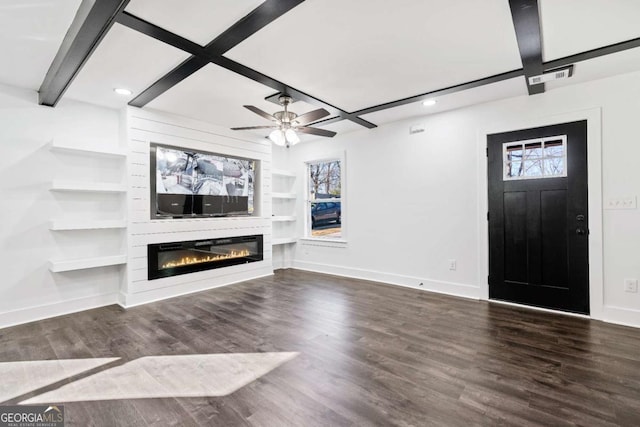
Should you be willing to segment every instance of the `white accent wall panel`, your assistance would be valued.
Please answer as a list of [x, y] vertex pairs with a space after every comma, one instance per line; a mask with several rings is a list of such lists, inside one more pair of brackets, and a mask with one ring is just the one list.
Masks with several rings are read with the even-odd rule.
[[[120, 293], [120, 304], [126, 307], [183, 294], [230, 284], [240, 281], [272, 274], [271, 227], [271, 146], [267, 141], [243, 139], [241, 134], [206, 123], [150, 110], [145, 110], [129, 107], [126, 116], [129, 149], [128, 158], [128, 253], [127, 280]], [[198, 218], [151, 220], [150, 179], [150, 161], [149, 148], [151, 143], [157, 143], [259, 160], [254, 202], [255, 214], [249, 217]], [[262, 234], [264, 238], [264, 261], [158, 279], [148, 280], [147, 244]]]

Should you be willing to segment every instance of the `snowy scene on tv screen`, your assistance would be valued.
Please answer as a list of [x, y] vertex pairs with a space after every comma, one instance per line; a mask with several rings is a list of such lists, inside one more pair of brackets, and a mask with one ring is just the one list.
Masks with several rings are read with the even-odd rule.
[[253, 213], [253, 201], [255, 170], [255, 161], [251, 160], [231, 158], [197, 152], [172, 149], [158, 146], [156, 150], [156, 173], [157, 179], [156, 190], [157, 194], [182, 194], [228, 196], [248, 196], [249, 213]]

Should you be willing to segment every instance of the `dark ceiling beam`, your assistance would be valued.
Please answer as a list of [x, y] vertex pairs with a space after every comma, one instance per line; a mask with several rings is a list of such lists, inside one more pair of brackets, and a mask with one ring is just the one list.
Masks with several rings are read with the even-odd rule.
[[576, 54], [550, 61], [544, 63], [544, 69], [546, 70], [560, 68], [579, 62], [600, 57], [603, 56], [620, 52], [626, 50], [640, 47], [640, 38], [633, 39], [606, 46]]
[[155, 99], [173, 87], [205, 66], [210, 62], [206, 58], [191, 56], [144, 90], [130, 101], [129, 105], [138, 107], [142, 107]]
[[49, 106], [55, 106], [106, 34], [115, 21], [115, 17], [127, 6], [130, 0], [83, 0], [44, 79], [39, 91], [39, 104]]
[[448, 87], [443, 89], [436, 90], [390, 102], [352, 112], [352, 114], [360, 116], [391, 108], [422, 101], [439, 96], [450, 94], [502, 81], [522, 76], [524, 71], [521, 69], [499, 74], [465, 83]]
[[[523, 69], [508, 72], [445, 88], [398, 100], [359, 110], [351, 113], [357, 115], [363, 115], [387, 109], [401, 106], [407, 104], [419, 102], [427, 99], [462, 91], [522, 76], [524, 75]], [[640, 38], [636, 38], [630, 40], [602, 47], [550, 61], [543, 63], [543, 68], [544, 72], [565, 67], [579, 62], [631, 49], [640, 47]], [[340, 116], [325, 120], [332, 123], [341, 120]], [[313, 124], [326, 123], [322, 120]]]
[[258, 31], [274, 21], [300, 4], [305, 0], [267, 0], [213, 40], [207, 47], [208, 52], [213, 55], [222, 55], [248, 38]]
[[[355, 113], [349, 113], [331, 105], [319, 100], [319, 102], [312, 102], [315, 104], [325, 107], [325, 109], [329, 109], [333, 116], [338, 116], [311, 122], [315, 124], [321, 123], [325, 125], [343, 120], [349, 120], [368, 128], [374, 128], [378, 126], [361, 118]], [[301, 100], [290, 94], [293, 93], [301, 93], [295, 90], [291, 90], [288, 92], [277, 92], [265, 98], [264, 100], [280, 105], [279, 98], [283, 95], [287, 95], [292, 99], [291, 104]], [[313, 100], [317, 99], [306, 94], [305, 102], [312, 103], [309, 99]]]
[[280, 92], [288, 95], [297, 100], [303, 101], [310, 104], [320, 106], [328, 110], [333, 115], [337, 115], [344, 119], [349, 120], [368, 128], [374, 128], [378, 126], [361, 118], [356, 114], [349, 113], [340, 109], [339, 108], [296, 89], [289, 86], [272, 78], [223, 56], [219, 57], [213, 58], [212, 62], [226, 69], [237, 73]]
[[118, 23], [163, 42], [192, 55], [164, 76], [151, 85], [129, 102], [129, 105], [142, 107], [209, 63], [209, 56], [205, 48], [187, 39], [166, 30], [156, 25], [135, 16], [125, 11], [124, 11], [117, 16]]
[[127, 12], [128, 11], [124, 11], [116, 17], [116, 22], [129, 28], [151, 37], [195, 56], [201, 56], [206, 54], [205, 48], [202, 46], [185, 38], [168, 31], [156, 25]]
[[[234, 47], [253, 34], [303, 2], [305, 0], [267, 0], [226, 30], [206, 46], [200, 56], [196, 56], [188, 59], [161, 78], [128, 103], [133, 106], [142, 107], [177, 84], [185, 78], [207, 65], [209, 58], [218, 57]], [[153, 38], [157, 31], [151, 31], [155, 27], [148, 23], [144, 26], [141, 22], [137, 28], [129, 27], [134, 29], [151, 30], [147, 34]], [[119, 21], [125, 25], [132, 24], [134, 16], [128, 13], [126, 18]], [[174, 35], [174, 41], [180, 36]], [[180, 48], [176, 44], [172, 46]], [[185, 41], [180, 44], [186, 45]]]
[[[215, 41], [204, 47], [128, 13], [123, 11], [117, 16], [117, 22], [193, 55], [145, 91], [148, 92], [146, 101], [139, 95], [141, 105], [136, 105], [132, 101], [129, 105], [143, 106], [184, 78], [210, 62], [267, 86], [281, 93], [285, 93], [297, 100], [303, 100], [308, 103], [324, 107], [329, 110], [333, 117], [314, 122], [312, 125], [327, 125], [347, 119], [373, 129], [376, 125], [363, 119], [359, 116], [422, 101], [426, 99], [458, 92], [526, 75], [524, 69], [515, 70], [436, 90], [363, 109], [349, 113], [321, 100], [304, 93], [261, 73], [220, 55], [213, 53], [208, 49]], [[560, 68], [578, 62], [634, 48], [640, 47], [640, 38], [637, 38], [543, 63], [536, 75], [552, 69]], [[530, 0], [511, 1], [512, 12], [516, 6], [516, 17], [524, 11], [535, 14], [537, 33], [540, 39], [539, 19], [537, 5], [533, 8], [518, 9], [516, 3], [538, 3]], [[216, 39], [226, 46], [239, 42], [238, 38], [231, 36], [220, 37]], [[514, 25], [517, 35], [520, 24], [516, 26], [514, 17]], [[540, 62], [542, 57], [540, 52], [539, 56]], [[203, 66], [201, 60], [206, 60]], [[518, 22], [524, 22], [518, 18]], [[520, 35], [518, 41], [520, 46]], [[166, 83], [167, 87], [162, 86]]]
[[318, 120], [314, 122], [308, 124], [308, 126], [324, 126], [342, 121], [343, 120], [344, 120], [342, 117], [338, 116], [336, 117], [331, 117], [324, 119]]
[[529, 77], [531, 77], [543, 74], [544, 69], [542, 57], [542, 45], [539, 13], [537, 0], [509, 0], [510, 8], [525, 77], [529, 94], [531, 95], [545, 92], [544, 83], [532, 85], [529, 84]]
[[328, 110], [331, 114], [339, 116], [341, 120], [347, 119], [368, 128], [374, 128], [376, 125], [338, 108], [328, 103], [289, 86], [279, 81], [214, 52], [210, 48], [215, 42], [210, 43], [207, 47], [203, 47], [180, 36], [163, 29], [149, 22], [135, 16], [127, 12], [122, 12], [116, 21], [119, 23], [193, 55], [150, 86], [133, 99], [128, 105], [142, 107], [172, 87], [210, 62], [228, 70], [234, 72], [271, 88], [281, 93], [285, 93], [297, 100], [301, 100], [311, 104], [320, 106]]

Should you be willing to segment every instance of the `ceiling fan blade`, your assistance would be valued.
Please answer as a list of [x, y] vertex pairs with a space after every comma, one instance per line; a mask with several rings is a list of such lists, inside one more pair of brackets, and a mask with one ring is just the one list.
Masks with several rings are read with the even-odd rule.
[[305, 113], [297, 117], [294, 121], [300, 125], [304, 125], [310, 123], [331, 114], [326, 110], [322, 108], [309, 112]]
[[257, 114], [264, 118], [265, 118], [271, 121], [277, 121], [277, 119], [273, 116], [258, 108], [254, 106], [249, 105], [245, 105], [243, 106], [256, 114]]
[[241, 127], [231, 128], [231, 130], [242, 130], [261, 129], [274, 129], [278, 127], [274, 126], [252, 126], [250, 127]]
[[333, 131], [311, 127], [296, 127], [295, 130], [300, 132], [303, 133], [309, 134], [326, 137], [332, 137], [336, 135], [337, 133]]

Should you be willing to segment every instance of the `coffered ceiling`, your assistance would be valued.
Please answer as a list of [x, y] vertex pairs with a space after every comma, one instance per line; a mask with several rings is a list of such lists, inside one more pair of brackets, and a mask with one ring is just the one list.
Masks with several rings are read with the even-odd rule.
[[[313, 125], [341, 133], [484, 102], [554, 90], [558, 87], [640, 69], [640, 0], [394, 0], [265, 0], [100, 0], [101, 7], [113, 7], [113, 13], [104, 10], [88, 15], [89, 0], [4, 0], [0, 4], [0, 51], [6, 66], [0, 67], [0, 83], [37, 90], [66, 87], [63, 97], [115, 108], [124, 107], [127, 103], [195, 118], [227, 127], [263, 125], [268, 122], [242, 107], [248, 103], [273, 114], [281, 107], [264, 99], [281, 91], [301, 100], [290, 106], [298, 115], [323, 106], [331, 112], [330, 120]], [[55, 81], [57, 73], [45, 80], [49, 68], [67, 67], [64, 71], [74, 71], [70, 57], [84, 51], [68, 42], [75, 36], [86, 36], [90, 31], [80, 25], [84, 20], [94, 25], [104, 20], [104, 31], [95, 37], [96, 42], [69, 81]], [[573, 64], [573, 77], [533, 88], [526, 83], [525, 75]], [[433, 97], [439, 101], [434, 107], [424, 108], [420, 101]], [[116, 95], [112, 89], [122, 87], [133, 91], [131, 96]], [[57, 55], [66, 47], [73, 55]]]

